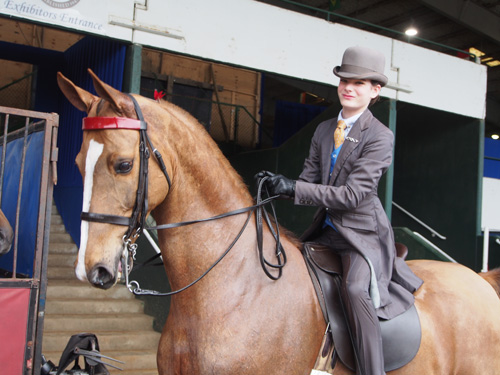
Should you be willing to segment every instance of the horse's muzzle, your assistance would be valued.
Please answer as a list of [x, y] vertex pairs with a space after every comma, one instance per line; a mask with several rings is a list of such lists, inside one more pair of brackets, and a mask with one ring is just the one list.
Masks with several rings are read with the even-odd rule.
[[91, 270], [88, 276], [89, 282], [94, 286], [98, 288], [104, 289], [108, 289], [112, 287], [116, 282], [116, 273], [111, 271], [104, 265], [98, 264]]
[[13, 238], [13, 234], [12, 231], [8, 231], [6, 230], [0, 229], [0, 255], [7, 253], [10, 249], [12, 242]]

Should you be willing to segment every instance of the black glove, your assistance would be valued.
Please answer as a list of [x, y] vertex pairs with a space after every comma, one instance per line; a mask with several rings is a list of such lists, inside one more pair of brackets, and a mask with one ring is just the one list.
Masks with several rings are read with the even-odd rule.
[[270, 196], [278, 195], [282, 198], [286, 198], [293, 199], [295, 195], [295, 189], [296, 181], [279, 174], [276, 175], [268, 171], [262, 171], [254, 176], [260, 183], [260, 179], [266, 178], [264, 183], [267, 189]]

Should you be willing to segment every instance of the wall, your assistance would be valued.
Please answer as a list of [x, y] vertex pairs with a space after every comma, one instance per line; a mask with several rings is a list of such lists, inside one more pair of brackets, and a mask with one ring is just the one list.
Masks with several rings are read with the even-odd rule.
[[484, 131], [484, 123], [480, 120], [398, 102], [394, 178], [394, 188], [393, 201], [405, 209], [446, 238], [446, 241], [433, 236], [430, 232], [396, 208], [393, 208], [392, 222], [393, 226], [406, 227], [418, 232], [459, 262], [478, 270], [481, 257], [481, 248], [477, 244], [480, 233], [482, 164], [481, 149]]
[[[170, 79], [174, 80], [182, 79], [188, 84], [209, 88], [213, 88], [215, 83], [218, 88], [217, 94], [213, 92], [212, 101], [223, 103], [220, 109], [217, 103], [212, 104], [213, 119], [219, 119], [219, 121], [213, 121], [210, 128], [210, 134], [217, 141], [226, 141], [223, 126], [226, 126], [229, 136], [229, 140], [234, 141], [235, 135], [235, 127], [237, 122], [234, 116], [234, 108], [225, 104], [244, 106], [254, 118], [259, 122], [260, 94], [260, 73], [224, 65], [150, 49], [143, 49], [142, 58], [142, 75], [152, 76], [166, 82]], [[238, 129], [238, 144], [245, 144], [253, 147], [257, 141], [258, 135], [258, 129], [253, 123], [247, 122], [248, 129]], [[221, 124], [219, 110], [222, 111], [225, 121]], [[244, 122], [240, 121], [239, 126], [245, 126]], [[232, 111], [232, 115], [227, 111]]]
[[58, 9], [48, 6], [41, 0], [7, 0], [0, 3], [0, 14], [24, 18], [66, 28], [110, 37], [134, 43], [262, 71], [273, 72], [288, 76], [329, 84], [337, 83], [330, 70], [341, 61], [342, 54], [346, 47], [357, 44], [370, 46], [383, 52], [387, 58], [387, 74], [389, 78], [389, 87], [384, 89], [382, 95], [410, 103], [477, 118], [485, 118], [486, 67], [467, 61], [349, 27], [293, 12], [251, 0], [149, 0], [144, 4], [135, 4], [135, 0], [107, 1], [93, 0], [81, 1], [68, 8]]

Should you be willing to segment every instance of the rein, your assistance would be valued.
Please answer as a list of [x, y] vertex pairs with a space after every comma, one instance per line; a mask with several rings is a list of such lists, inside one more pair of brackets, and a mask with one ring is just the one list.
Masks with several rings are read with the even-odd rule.
[[[145, 221], [148, 209], [148, 169], [150, 153], [149, 149], [153, 152], [154, 156], [166, 178], [170, 190], [171, 181], [160, 153], [152, 144], [147, 132], [147, 125], [140, 108], [135, 98], [127, 94], [133, 101], [138, 120], [118, 117], [88, 117], [83, 119], [82, 130], [99, 130], [122, 129], [138, 130], [140, 134], [140, 142], [139, 146], [140, 158], [139, 178], [135, 205], [131, 217], [87, 212], [82, 212], [81, 219], [86, 221], [111, 224], [116, 225], [127, 226], [128, 230], [123, 238], [124, 250], [122, 257], [122, 269], [125, 275], [125, 283], [130, 292], [137, 295], [170, 296], [182, 292], [197, 283], [205, 276], [225, 257], [238, 241], [248, 225], [253, 212], [256, 212], [257, 242], [260, 262], [263, 270], [270, 279], [277, 280], [282, 276], [282, 270], [287, 261], [286, 254], [281, 244], [278, 224], [275, 210], [272, 202], [277, 196], [269, 197], [265, 199], [261, 198], [262, 187], [267, 177], [261, 178], [258, 182], [258, 191], [255, 205], [235, 210], [208, 218], [168, 224], [164, 224], [145, 228]], [[220, 219], [248, 212], [248, 216], [242, 228], [229, 246], [217, 260], [198, 278], [186, 286], [178, 290], [164, 293], [152, 290], [142, 289], [137, 281], [129, 281], [129, 275], [132, 269], [128, 262], [131, 257], [134, 261], [138, 245], [134, 242], [140, 235], [143, 229], [151, 229], [156, 230], [176, 228]], [[276, 242], [276, 252], [277, 264], [270, 263], [264, 256], [263, 247], [263, 216]], [[276, 230], [275, 232], [268, 214], [262, 206], [271, 203]], [[269, 271], [267, 267], [279, 270], [276, 276]], [[144, 265], [159, 256], [158, 254], [146, 261]]]

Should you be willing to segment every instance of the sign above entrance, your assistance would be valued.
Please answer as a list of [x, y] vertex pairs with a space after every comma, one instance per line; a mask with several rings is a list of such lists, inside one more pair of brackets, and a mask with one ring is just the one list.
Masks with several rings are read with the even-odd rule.
[[41, 0], [45, 3], [50, 6], [54, 8], [63, 9], [72, 7], [76, 5], [81, 0], [65, 0], [61, 1], [53, 0]]
[[123, 28], [114, 26], [109, 24], [110, 11], [115, 16], [119, 16], [125, 18], [132, 18], [134, 7], [134, 0], [121, 0], [120, 7], [113, 7], [106, 2], [95, 0], [2, 0], [0, 3], [0, 14], [26, 19], [84, 32], [126, 40], [131, 39], [131, 31]]

